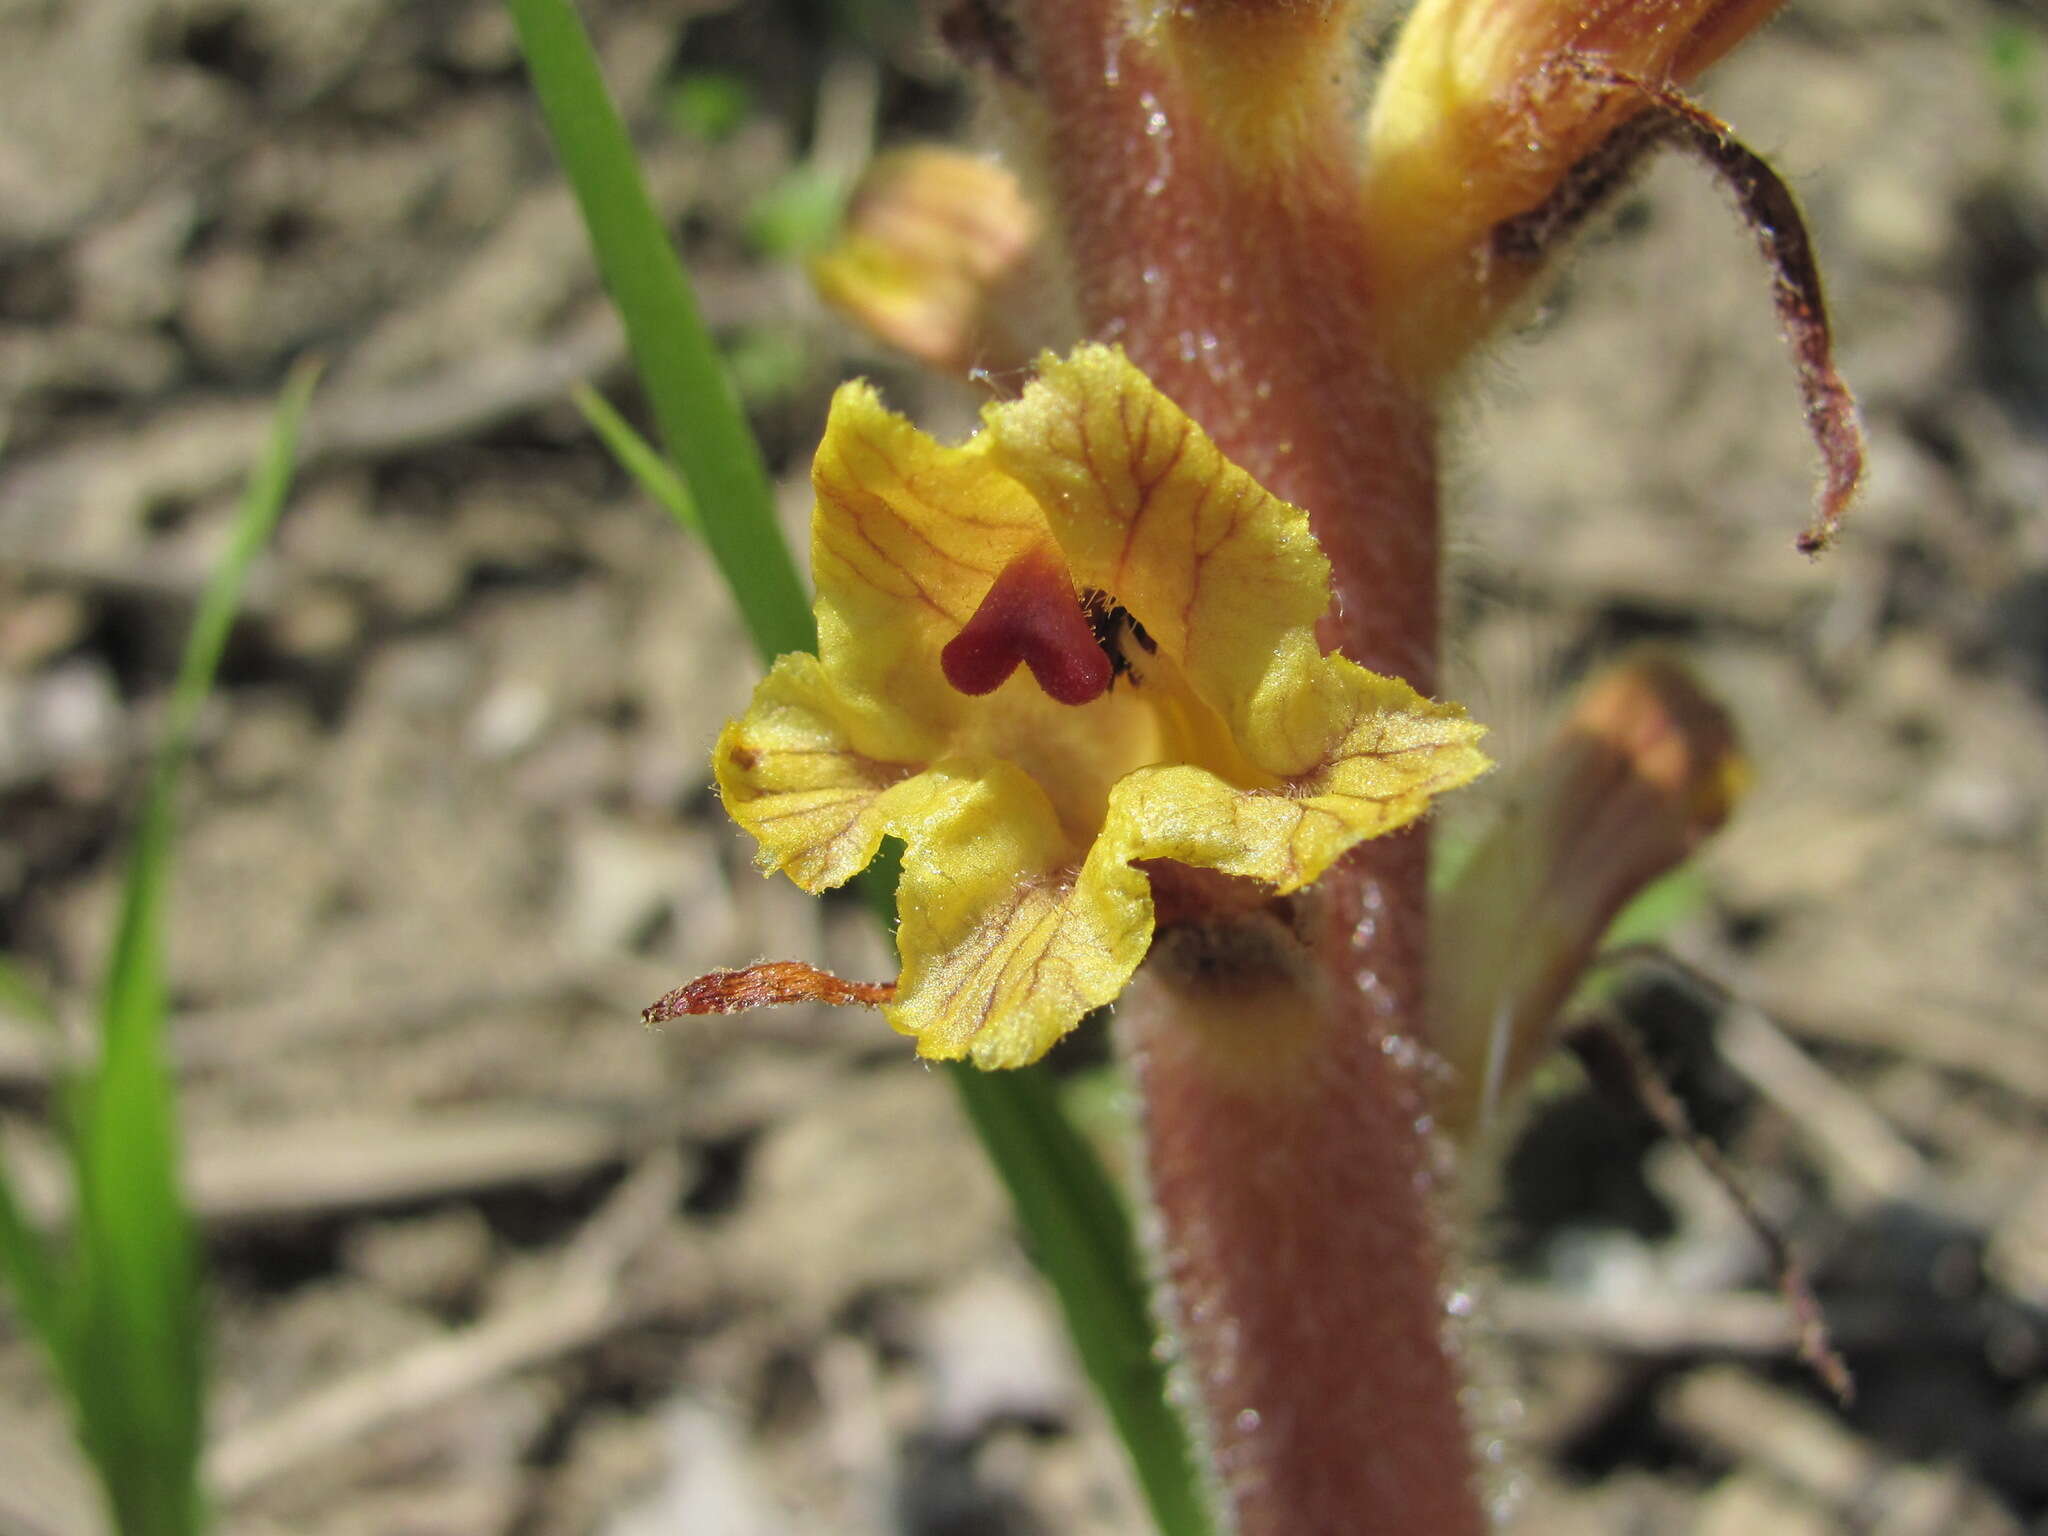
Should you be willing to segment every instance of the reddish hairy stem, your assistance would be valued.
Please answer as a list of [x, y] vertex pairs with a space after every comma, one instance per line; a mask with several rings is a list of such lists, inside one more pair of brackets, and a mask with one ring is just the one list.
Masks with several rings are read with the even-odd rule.
[[1118, 1010], [1115, 1028], [1142, 1090], [1151, 1196], [1159, 1219], [1165, 1308], [1202, 1410], [1212, 1466], [1235, 1529], [1250, 1536], [1299, 1532], [1404, 1533], [1456, 1536], [1484, 1529], [1459, 1395], [1460, 1374], [1446, 1344], [1441, 1241], [1433, 1207], [1425, 1097], [1409, 1056], [1387, 1047], [1403, 1034], [1347, 1005], [1320, 966], [1292, 978], [1228, 954], [1254, 928], [1239, 921], [1233, 934], [1174, 929]]
[[1045, 156], [1085, 324], [1095, 338], [1114, 342], [1268, 490], [1304, 508], [1336, 569], [1338, 606], [1322, 637], [1362, 664], [1403, 677], [1425, 694], [1433, 690], [1438, 607], [1435, 426], [1430, 405], [1402, 389], [1372, 347], [1374, 313], [1352, 143], [1358, 132], [1332, 101], [1328, 134], [1306, 146], [1284, 177], [1252, 159], [1231, 162], [1199, 110], [1143, 43], [1127, 36], [1115, 0], [1024, 0], [1022, 20], [1033, 42], [1038, 100], [1046, 108]]
[[[1146, 1107], [1146, 1148], [1167, 1296], [1228, 1510], [1239, 1532], [1477, 1532], [1485, 1526], [1445, 1328], [1443, 1246], [1433, 1210], [1431, 1141], [1409, 1041], [1420, 1037], [1424, 994], [1426, 879], [1424, 842], [1413, 833], [1362, 845], [1282, 924], [1271, 913], [1224, 915], [1164, 933], [1154, 961], [1119, 1011], [1118, 1036], [1135, 1064]], [[1402, 388], [1373, 348], [1374, 312], [1347, 105], [1318, 69], [1287, 102], [1306, 121], [1281, 166], [1213, 130], [1215, 98], [1166, 66], [1113, 0], [1022, 0], [1020, 18], [1044, 122], [1047, 171], [1089, 331], [1115, 342], [1265, 486], [1306, 509], [1333, 566], [1338, 600], [1322, 638], [1362, 663], [1433, 689], [1438, 622], [1437, 495], [1432, 411]]]

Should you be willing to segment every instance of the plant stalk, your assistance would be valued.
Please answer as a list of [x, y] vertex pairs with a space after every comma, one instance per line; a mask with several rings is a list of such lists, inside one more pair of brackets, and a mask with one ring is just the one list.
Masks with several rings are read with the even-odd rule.
[[[1226, 1514], [1240, 1532], [1479, 1532], [1486, 1527], [1446, 1324], [1444, 1247], [1434, 1199], [1437, 1157], [1420, 1072], [1427, 944], [1426, 843], [1415, 832], [1363, 844], [1312, 891], [1265, 910], [1163, 928], [1153, 959], [1118, 1009], [1117, 1036], [1139, 1082], [1162, 1296]], [[1434, 412], [1379, 356], [1348, 84], [1320, 67], [1300, 73], [1273, 122], [1217, 111], [1228, 80], [1205, 72], [1209, 37], [1176, 52], [1169, 27], [1138, 31], [1118, 0], [1026, 0], [1020, 9], [1048, 186], [1089, 335], [1121, 343], [1135, 362], [1271, 491], [1305, 508], [1334, 569], [1336, 600], [1322, 639], [1362, 664], [1433, 689], [1440, 614]], [[1222, 38], [1224, 53], [1286, 36], [1278, 11], [1195, 7], [1197, 19], [1278, 24]]]

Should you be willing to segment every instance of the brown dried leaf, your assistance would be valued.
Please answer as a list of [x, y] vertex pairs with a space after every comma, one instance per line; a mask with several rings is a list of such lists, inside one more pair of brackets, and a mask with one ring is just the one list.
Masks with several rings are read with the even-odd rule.
[[800, 961], [766, 961], [735, 969], [715, 970], [671, 991], [642, 1011], [642, 1022], [652, 1025], [686, 1016], [735, 1013], [757, 1007], [808, 1002], [879, 1007], [890, 1001], [896, 992], [894, 982], [867, 983], [846, 980]]

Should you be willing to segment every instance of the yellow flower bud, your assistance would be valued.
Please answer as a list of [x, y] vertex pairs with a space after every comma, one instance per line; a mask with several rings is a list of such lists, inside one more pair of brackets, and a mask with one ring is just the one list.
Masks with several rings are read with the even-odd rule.
[[990, 160], [939, 147], [918, 147], [882, 155], [865, 171], [851, 199], [836, 243], [812, 262], [812, 277], [822, 296], [856, 324], [926, 365], [956, 375], [977, 367], [997, 372], [1024, 367], [1035, 349], [1019, 339], [1018, 306], [1030, 307], [1031, 265], [1039, 237], [1039, 219], [1010, 172]]
[[[1770, 16], [1784, 0], [1421, 0], [1403, 26], [1380, 79], [1368, 125], [1367, 206], [1375, 244], [1375, 275], [1384, 304], [1407, 314], [1402, 347], [1409, 367], [1425, 377], [1453, 364], [1522, 292], [1535, 269], [1498, 258], [1489, 237], [1498, 225], [1541, 207], [1645, 105], [1642, 95], [1616, 85], [1624, 77], [1658, 89], [1687, 82]], [[1628, 169], [1619, 152], [1610, 173], [1617, 178]]]

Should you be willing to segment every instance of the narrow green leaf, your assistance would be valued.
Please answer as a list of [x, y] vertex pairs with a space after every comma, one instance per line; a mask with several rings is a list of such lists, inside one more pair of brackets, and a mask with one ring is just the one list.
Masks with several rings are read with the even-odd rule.
[[670, 461], [675, 465], [698, 512], [706, 542], [731, 588], [762, 659], [815, 646], [815, 634], [807, 598], [775, 519], [772, 486], [721, 360], [701, 317], [693, 291], [642, 182], [630, 140], [609, 95], [587, 36], [568, 0], [507, 0], [549, 131], [577, 199], [604, 280], [624, 322], [634, 362]]
[[282, 510], [294, 470], [298, 430], [319, 369], [302, 364], [286, 385], [264, 458], [252, 475], [227, 553], [207, 584], [189, 636], [129, 860], [120, 919], [103, 994], [101, 1059], [81, 1083], [78, 1123], [70, 1128], [78, 1200], [74, 1280], [62, 1299], [82, 1439], [98, 1470], [124, 1536], [189, 1536], [205, 1524], [197, 1473], [205, 1419], [203, 1313], [196, 1237], [179, 1182], [174, 1086], [162, 1042], [166, 1005], [162, 959], [162, 920], [175, 827], [175, 795], [199, 715], [226, 643], [247, 574]]
[[318, 363], [301, 363], [287, 380], [263, 457], [252, 474], [226, 552], [201, 597], [174, 686], [127, 872], [120, 921], [110, 962], [104, 1019], [111, 1048], [139, 1039], [153, 1044], [159, 1021], [155, 956], [175, 818], [174, 795], [188, 756], [194, 732], [237, 613], [247, 575], [282, 511], [295, 469], [299, 428], [320, 370]]
[[701, 537], [702, 529], [686, 488], [669, 463], [592, 387], [579, 383], [571, 389], [572, 399], [619, 465], [661, 506], [666, 509], [685, 532]]

